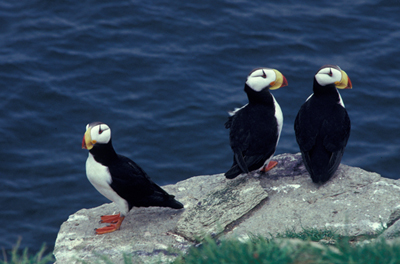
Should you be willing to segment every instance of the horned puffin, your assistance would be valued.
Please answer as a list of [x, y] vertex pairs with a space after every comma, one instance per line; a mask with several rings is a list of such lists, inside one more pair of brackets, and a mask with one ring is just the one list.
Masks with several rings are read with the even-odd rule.
[[269, 90], [275, 90], [288, 85], [286, 78], [277, 69], [263, 68], [257, 68], [250, 72], [245, 83], [244, 91], [246, 92], [248, 99], [248, 103], [242, 107], [231, 112], [228, 120], [225, 124], [225, 128], [230, 130], [229, 136], [230, 140], [230, 145], [234, 154], [233, 160], [233, 164], [229, 170], [225, 173], [225, 178], [232, 179], [243, 173], [248, 173], [255, 170], [268, 171], [277, 165], [277, 161], [270, 161], [275, 152], [281, 133], [283, 122], [283, 115], [279, 105]]
[[323, 65], [314, 76], [313, 93], [301, 107], [295, 119], [294, 128], [297, 142], [299, 146], [305, 166], [311, 177], [314, 183], [323, 183], [329, 180], [335, 172], [340, 164], [350, 133], [351, 125], [349, 117], [338, 89], [351, 89], [352, 85], [351, 81], [347, 74], [339, 66], [329, 65]]
[[154, 206], [169, 207], [175, 209], [179, 209], [184, 208], [182, 204], [176, 200], [164, 190], [152, 181], [148, 175], [137, 164], [127, 157], [117, 154], [112, 145], [111, 134], [111, 130], [109, 126], [101, 122], [94, 122], [87, 125], [82, 144], [82, 149], [89, 149], [89, 155], [86, 162], [86, 170], [87, 178], [98, 191], [107, 198], [115, 203], [120, 211], [120, 213], [115, 215], [107, 215], [101, 216], [101, 223], [111, 223], [108, 226], [96, 229], [96, 234], [103, 234], [112, 232], [118, 230], [127, 213], [134, 207], [145, 207]]

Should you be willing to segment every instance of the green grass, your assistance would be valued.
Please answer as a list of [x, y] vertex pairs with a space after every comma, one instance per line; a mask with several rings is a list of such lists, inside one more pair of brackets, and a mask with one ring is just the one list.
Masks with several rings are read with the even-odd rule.
[[2, 251], [3, 255], [3, 260], [0, 260], [0, 264], [44, 264], [53, 263], [55, 260], [52, 253], [50, 253], [46, 255], [44, 255], [46, 248], [44, 243], [43, 245], [39, 251], [34, 256], [30, 256], [28, 250], [28, 248], [26, 248], [22, 251], [18, 248], [20, 247], [21, 239], [19, 239], [16, 244], [11, 251], [12, 252], [7, 252], [3, 247]]
[[295, 238], [300, 239], [306, 241], [322, 241], [320, 240], [329, 241], [334, 241], [338, 240], [342, 238], [342, 236], [339, 236], [335, 231], [335, 230], [327, 228], [323, 229], [307, 228], [302, 228], [302, 231], [298, 232], [294, 230], [286, 230], [284, 234], [280, 234], [280, 233], [275, 236], [277, 238]]
[[[200, 247], [192, 247], [187, 254], [182, 255], [175, 260], [172, 264], [200, 264], [223, 263], [237, 264], [235, 263], [266, 264], [396, 264], [400, 263], [400, 243], [395, 244], [389, 243], [383, 240], [377, 240], [367, 243], [355, 243], [353, 238], [338, 236], [334, 231], [330, 230], [303, 229], [303, 231], [297, 233], [290, 230], [271, 239], [260, 237], [253, 237], [244, 243], [236, 239], [232, 239], [217, 241], [208, 237]], [[324, 243], [313, 242], [315, 241], [320, 241]]]
[[191, 248], [188, 254], [181, 256], [173, 262], [174, 264], [193, 263], [199, 264], [206, 263], [272, 263], [269, 261], [274, 261], [273, 263], [292, 263], [295, 258], [300, 257], [301, 251], [294, 247], [281, 247], [280, 244], [273, 240], [261, 239], [253, 240], [243, 243], [238, 240], [225, 240], [218, 243], [214, 240], [207, 238], [204, 244], [199, 248]]
[[[362, 243], [357, 243], [355, 238], [346, 237], [337, 235], [334, 230], [326, 229], [320, 230], [308, 228], [297, 233], [290, 229], [283, 234], [279, 234], [273, 238], [266, 238], [258, 236], [251, 236], [245, 241], [233, 238], [220, 240], [208, 237], [198, 246], [191, 247], [187, 253], [181, 255], [172, 262], [172, 264], [215, 264], [213, 263], [246, 264], [400, 264], [400, 241], [397, 243], [388, 242], [382, 239], [366, 240]], [[23, 251], [19, 250], [20, 240], [10, 253], [10, 261], [5, 260], [0, 260], [0, 264], [45, 264], [55, 262], [52, 253], [44, 256], [45, 246], [34, 256], [29, 256], [27, 248]], [[142, 263], [138, 256], [122, 253], [125, 264]], [[114, 264], [105, 256], [99, 255], [95, 263]], [[6, 256], [3, 249], [3, 258]]]
[[309, 264], [313, 263], [318, 264], [379, 264], [393, 264], [400, 263], [400, 245], [391, 245], [382, 240], [367, 244], [354, 246], [349, 244], [349, 241], [342, 240], [335, 246], [322, 245], [317, 243], [307, 242], [298, 242], [298, 240], [257, 238], [257, 240], [252, 239], [244, 243], [234, 240], [225, 240], [218, 243], [211, 239], [207, 239], [201, 248], [191, 248], [188, 254], [181, 256], [172, 263], [177, 264], [197, 264], [228, 263], [233, 264], [238, 263], [293, 264]]

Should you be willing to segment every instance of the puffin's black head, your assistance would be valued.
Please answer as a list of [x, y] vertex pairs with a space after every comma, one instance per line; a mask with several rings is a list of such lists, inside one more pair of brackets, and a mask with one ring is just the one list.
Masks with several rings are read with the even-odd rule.
[[246, 81], [246, 85], [254, 91], [259, 92], [265, 89], [275, 90], [288, 85], [288, 83], [286, 79], [278, 70], [267, 68], [257, 68], [252, 71], [248, 76]]
[[350, 79], [347, 75], [343, 70], [341, 70], [339, 66], [331, 65], [323, 65], [318, 71], [315, 76], [315, 81], [320, 85], [318, 86], [323, 86], [334, 85], [336, 88], [341, 89], [350, 89], [352, 88], [352, 84]]
[[101, 122], [95, 122], [88, 124], [86, 127], [86, 131], [83, 138], [82, 143], [82, 148], [85, 149], [91, 150], [95, 144], [108, 144], [111, 140], [111, 130], [108, 125], [105, 124]]

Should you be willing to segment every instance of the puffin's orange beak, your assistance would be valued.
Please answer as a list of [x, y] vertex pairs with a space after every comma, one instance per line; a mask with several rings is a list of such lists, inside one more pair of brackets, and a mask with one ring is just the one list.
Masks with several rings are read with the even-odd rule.
[[352, 89], [352, 84], [350, 79], [345, 71], [341, 70], [342, 76], [341, 81], [339, 82], [335, 82], [336, 87], [339, 89]]
[[82, 141], [82, 149], [87, 149], [85, 141], [85, 134]]
[[91, 128], [89, 127], [85, 133], [82, 141], [82, 147], [83, 149], [87, 149], [89, 150], [93, 148], [93, 146], [96, 142], [97, 141], [92, 141], [91, 136]]
[[288, 86], [288, 83], [286, 77], [283, 75], [282, 74], [283, 80], [281, 87]]
[[348, 85], [344, 88], [347, 89], [352, 89], [352, 84], [350, 79], [348, 76]]
[[284, 75], [277, 70], [275, 69], [272, 70], [276, 73], [276, 79], [275, 81], [270, 83], [270, 85], [269, 89], [271, 90], [275, 90], [288, 85], [288, 83]]

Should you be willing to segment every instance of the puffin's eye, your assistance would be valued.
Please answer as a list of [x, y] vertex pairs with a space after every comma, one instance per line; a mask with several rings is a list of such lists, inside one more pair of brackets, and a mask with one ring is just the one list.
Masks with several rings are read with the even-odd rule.
[[330, 72], [328, 74], [331, 78], [333, 75], [332, 70], [330, 67]]
[[99, 129], [98, 133], [101, 134], [103, 133], [101, 132], [105, 131], [101, 129], [101, 125], [99, 125]]
[[263, 71], [265, 70], [262, 70], [263, 74], [261, 77], [265, 79], [266, 77], [267, 79], [267, 76], [265, 72]]

